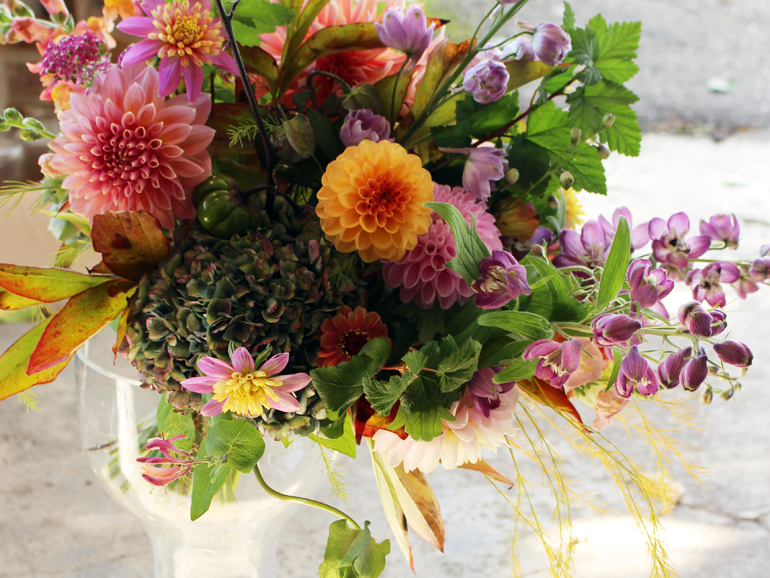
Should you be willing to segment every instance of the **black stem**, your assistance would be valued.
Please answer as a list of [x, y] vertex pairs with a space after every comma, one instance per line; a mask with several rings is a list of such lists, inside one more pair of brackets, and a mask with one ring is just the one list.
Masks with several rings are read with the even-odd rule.
[[222, 0], [216, 0], [217, 7], [224, 25], [234, 57], [237, 62], [245, 92], [256, 119], [260, 135], [265, 156], [265, 161], [268, 181], [272, 186], [273, 182], [272, 149], [266, 129], [259, 110], [259, 106], [257, 100], [250, 83], [244, 63], [237, 44], [232, 26], [232, 20], [236, 9], [240, 0], [235, 1], [229, 13], [225, 11]]

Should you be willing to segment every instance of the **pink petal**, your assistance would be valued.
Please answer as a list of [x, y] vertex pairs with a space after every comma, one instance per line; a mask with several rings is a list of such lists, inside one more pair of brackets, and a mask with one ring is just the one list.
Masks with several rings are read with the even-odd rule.
[[254, 360], [245, 347], [239, 347], [233, 354], [231, 358], [232, 365], [235, 371], [242, 373], [251, 373], [254, 369]]
[[285, 368], [288, 363], [289, 357], [289, 353], [281, 353], [283, 354], [275, 355], [268, 360], [259, 368], [269, 377], [279, 374]]
[[203, 79], [202, 74], [202, 70], [200, 67], [190, 63], [188, 66], [184, 67], [183, 72], [189, 101], [191, 102], [197, 99], [201, 91]]
[[218, 359], [210, 357], [203, 357], [198, 361], [197, 365], [200, 372], [205, 376], [217, 378], [220, 380], [225, 379], [229, 379], [234, 371], [235, 371], [232, 366]]
[[215, 377], [198, 377], [187, 379], [181, 382], [182, 387], [190, 391], [198, 393], [212, 393], [214, 386], [221, 380]]
[[218, 402], [213, 399], [211, 399], [204, 405], [200, 412], [202, 416], [209, 417], [221, 414], [226, 400]]
[[152, 22], [152, 19], [144, 17], [130, 17], [120, 22], [117, 26], [118, 30], [128, 34], [146, 38], [151, 33], [156, 31], [155, 27]]
[[162, 43], [157, 40], [145, 39], [133, 45], [126, 53], [123, 59], [123, 65], [127, 66], [138, 63], [143, 63], [147, 60], [157, 55]]
[[223, 51], [218, 55], [210, 58], [211, 62], [222, 69], [236, 76], [240, 76], [240, 72], [238, 68], [237, 64], [233, 57]]
[[168, 96], [174, 93], [177, 89], [181, 80], [182, 74], [182, 68], [178, 57], [169, 57], [161, 59], [159, 67], [160, 83], [160, 96]]
[[276, 378], [283, 382], [281, 386], [273, 388], [274, 391], [289, 392], [293, 392], [302, 389], [310, 383], [311, 379], [309, 375], [304, 373], [299, 373], [297, 374], [292, 374], [279, 376]]
[[290, 394], [281, 392], [274, 389], [273, 391], [279, 400], [271, 399], [269, 401], [271, 407], [280, 411], [289, 412], [295, 412], [300, 406], [299, 402], [292, 396]]

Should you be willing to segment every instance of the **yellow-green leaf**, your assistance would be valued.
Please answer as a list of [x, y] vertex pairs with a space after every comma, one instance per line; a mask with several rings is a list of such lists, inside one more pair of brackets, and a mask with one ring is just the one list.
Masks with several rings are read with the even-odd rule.
[[555, 69], [555, 67], [547, 65], [539, 61], [521, 61], [513, 60], [505, 63], [507, 69], [509, 73], [509, 80], [507, 88], [509, 92], [515, 90], [520, 87], [545, 76]]
[[44, 303], [52, 303], [66, 299], [78, 294], [88, 289], [102, 284], [109, 280], [109, 277], [84, 275], [70, 270], [57, 268], [41, 268], [21, 266], [6, 264], [0, 264], [0, 287], [16, 295]]
[[[393, 74], [382, 79], [374, 85], [380, 95], [381, 103], [381, 113], [385, 118], [389, 120], [395, 117], [393, 110], [400, 111], [413, 75], [413, 71], [406, 73], [402, 73], [399, 79], [397, 90], [395, 88], [396, 78], [399, 74]], [[393, 96], [394, 88], [396, 91], [395, 102]]]
[[505, 484], [510, 487], [513, 487], [513, 482], [506, 476], [493, 467], [481, 457], [477, 462], [473, 463], [469, 462], [459, 466], [460, 469], [464, 469], [472, 471], [476, 471], [490, 478]]
[[88, 339], [121, 314], [126, 307], [128, 298], [135, 289], [135, 283], [121, 279], [116, 279], [87, 290], [71, 298], [63, 308], [52, 317], [30, 357], [27, 372], [31, 375], [54, 367], [67, 359]]
[[389, 472], [385, 471], [392, 481], [395, 489], [397, 498], [403, 509], [408, 524], [419, 536], [439, 550], [443, 552], [444, 546], [444, 526], [439, 503], [423, 473], [416, 469], [407, 473], [402, 465], [398, 465]]
[[22, 309], [29, 306], [40, 304], [40, 301], [17, 295], [4, 289], [0, 289], [0, 310], [7, 310], [9, 311]]

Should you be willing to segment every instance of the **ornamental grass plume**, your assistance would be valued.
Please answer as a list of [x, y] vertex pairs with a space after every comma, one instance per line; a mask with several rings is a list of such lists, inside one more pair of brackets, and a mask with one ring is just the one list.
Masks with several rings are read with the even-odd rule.
[[357, 251], [364, 261], [370, 263], [380, 259], [396, 261], [402, 258], [407, 251], [415, 248], [419, 236], [427, 233], [431, 223], [431, 210], [424, 205], [434, 200], [431, 174], [423, 168], [419, 157], [409, 153], [400, 145], [386, 141], [376, 143], [366, 140], [354, 147], [348, 147], [336, 160], [329, 164], [322, 178], [322, 188], [317, 192], [318, 203], [316, 210], [327, 238], [333, 242], [338, 251], [345, 253]]
[[318, 331], [318, 337], [320, 344], [317, 355], [317, 363], [319, 367], [335, 366], [340, 363], [349, 361], [352, 357], [360, 352], [364, 345], [373, 339], [381, 337], [386, 339], [390, 343], [387, 326], [383, 323], [379, 314], [367, 311], [362, 307], [358, 307], [354, 310], [347, 306], [342, 306], [337, 315], [324, 321]]
[[161, 0], [147, 0], [140, 5], [147, 17], [136, 16], [124, 19], [117, 27], [123, 32], [146, 39], [131, 46], [124, 56], [122, 62], [124, 66], [142, 62], [155, 57], [159, 57], [160, 86], [159, 91], [160, 96], [168, 96], [176, 91], [183, 75], [190, 103], [197, 99], [201, 91], [203, 79], [202, 65], [211, 64], [237, 76], [239, 71], [234, 59], [223, 50], [226, 40], [224, 28], [220, 20], [211, 16], [211, 0], [175, 0], [170, 5]]
[[182, 96], [166, 100], [158, 96], [159, 75], [155, 69], [142, 64], [123, 68], [113, 67], [104, 75], [98, 75], [88, 94], [71, 94], [71, 109], [58, 115], [63, 135], [48, 144], [56, 156], [49, 165], [66, 176], [61, 186], [68, 190], [72, 211], [89, 218], [107, 211], [146, 211], [157, 217], [162, 226], [173, 231], [175, 219], [191, 219], [196, 215], [191, 198], [192, 189], [211, 174], [211, 161], [206, 148], [214, 137], [214, 130], [204, 125], [211, 110], [210, 96], [204, 93], [192, 103]]

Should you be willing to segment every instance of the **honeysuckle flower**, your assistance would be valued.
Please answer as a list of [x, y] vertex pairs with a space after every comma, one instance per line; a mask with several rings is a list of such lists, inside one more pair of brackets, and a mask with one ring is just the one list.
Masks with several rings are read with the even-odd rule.
[[607, 347], [624, 343], [631, 339], [638, 330], [642, 328], [641, 322], [624, 314], [604, 314], [595, 318], [592, 324], [595, 342], [602, 347]]
[[536, 341], [526, 348], [522, 356], [526, 360], [538, 359], [536, 370], [536, 377], [546, 381], [552, 386], [558, 388], [562, 388], [569, 378], [580, 366], [582, 345], [579, 339], [574, 338], [563, 343], [545, 339]]
[[702, 235], [708, 236], [711, 240], [724, 242], [726, 246], [734, 249], [738, 247], [740, 232], [740, 227], [735, 215], [718, 214], [711, 217], [708, 222], [701, 220], [700, 225], [700, 231]]
[[727, 326], [726, 319], [727, 315], [722, 311], [717, 309], [710, 312], [712, 319], [711, 333], [711, 337], [715, 337], [721, 333], [725, 330]]
[[760, 289], [757, 284], [749, 275], [741, 275], [740, 279], [735, 283], [734, 282], [733, 287], [736, 291], [741, 299], [746, 299], [749, 294], [756, 292]]
[[678, 313], [678, 318], [681, 324], [687, 328], [694, 335], [705, 337], [710, 337], [712, 334], [712, 324], [713, 320], [711, 316], [702, 306], [698, 301], [689, 301], [680, 307]]
[[765, 282], [770, 276], [770, 257], [761, 257], [754, 260], [751, 265], [749, 271], [751, 278], [758, 282]]
[[430, 44], [435, 30], [435, 23], [428, 24], [427, 19], [422, 9], [415, 5], [410, 5], [405, 10], [395, 7], [389, 8], [384, 14], [382, 23], [375, 22], [374, 25], [380, 39], [384, 45], [404, 53], [414, 62], [420, 59]]
[[536, 24], [518, 21], [517, 24], [524, 29], [532, 32], [532, 46], [537, 59], [550, 66], [554, 66], [559, 64], [564, 61], [571, 48], [571, 38], [562, 28], [552, 23], [544, 22]]
[[652, 247], [655, 258], [661, 263], [668, 263], [681, 270], [686, 270], [689, 261], [697, 258], [704, 254], [710, 247], [711, 239], [705, 235], [697, 236], [685, 239], [690, 227], [689, 219], [685, 213], [681, 212], [673, 215], [667, 222], [659, 218], [655, 218], [650, 221], [648, 227], [649, 236], [653, 240]]
[[446, 153], [467, 155], [462, 178], [463, 188], [467, 191], [472, 193], [484, 201], [488, 200], [495, 187], [494, 182], [503, 178], [508, 168], [508, 163], [505, 151], [491, 146], [480, 146], [456, 149], [448, 148], [439, 148], [439, 150]]
[[599, 267], [603, 265], [609, 252], [610, 246], [607, 242], [605, 234], [600, 224], [596, 221], [590, 220], [584, 225], [580, 234], [574, 231], [567, 229], [562, 230], [560, 237], [562, 253], [553, 259], [553, 264], [557, 267], [584, 266], [591, 268]]
[[667, 389], [672, 389], [679, 385], [682, 371], [692, 353], [692, 348], [688, 346], [674, 353], [669, 354], [658, 366], [657, 371], [660, 385]]
[[40, 0], [46, 11], [50, 14], [68, 14], [68, 10], [63, 0]]
[[230, 364], [212, 357], [201, 357], [197, 365], [202, 377], [190, 378], [181, 382], [182, 387], [193, 392], [204, 394], [215, 394], [201, 409], [201, 415], [212, 416], [228, 411], [247, 417], [256, 417], [272, 409], [288, 412], [293, 412], [300, 408], [300, 402], [290, 394], [304, 388], [310, 383], [310, 376], [304, 373], [280, 375], [288, 363], [290, 354], [282, 353], [271, 357], [256, 370], [254, 360], [246, 348], [240, 347], [233, 352]]
[[342, 141], [346, 147], [356, 146], [366, 139], [376, 143], [380, 141], [389, 139], [391, 131], [390, 125], [386, 118], [380, 115], [374, 114], [370, 109], [360, 109], [350, 111], [347, 115], [340, 131], [340, 136]]
[[135, 16], [141, 15], [142, 11], [140, 0], [104, 0], [103, 14], [106, 18], [117, 21], [118, 17], [125, 19]]
[[629, 352], [625, 357], [621, 363], [620, 369], [615, 383], [615, 387], [619, 395], [626, 398], [630, 398], [635, 388], [641, 394], [645, 396], [653, 395], [658, 392], [659, 386], [658, 378], [655, 372], [639, 351], [637, 346], [635, 345], [630, 347]]
[[468, 390], [475, 408], [484, 418], [489, 418], [491, 410], [498, 408], [501, 404], [500, 396], [509, 391], [515, 386], [515, 382], [509, 382], [497, 384], [493, 382], [493, 377], [503, 369], [499, 367], [485, 367], [476, 371], [468, 384]]
[[319, 367], [335, 366], [343, 362], [349, 361], [353, 356], [358, 354], [365, 344], [373, 339], [382, 337], [388, 340], [388, 328], [382, 321], [380, 315], [374, 312], [369, 312], [361, 306], [354, 309], [344, 305], [334, 317], [324, 320], [318, 331], [318, 337], [320, 345], [317, 354], [317, 362]]
[[631, 248], [632, 253], [636, 250], [640, 249], [649, 243], [650, 239], [648, 231], [648, 221], [634, 227], [631, 212], [625, 207], [620, 207], [613, 212], [612, 220], [608, 221], [603, 215], [600, 215], [598, 220], [604, 231], [607, 238], [608, 243], [611, 243], [614, 239], [621, 216], [627, 220], [630, 232]]
[[701, 270], [694, 270], [687, 274], [686, 281], [687, 286], [692, 286], [694, 299], [700, 302], [705, 300], [713, 307], [726, 305], [726, 298], [719, 282], [731, 283], [739, 280], [740, 276], [740, 271], [735, 264], [727, 262], [716, 262], [711, 263]]
[[498, 309], [523, 294], [529, 296], [530, 290], [527, 280], [526, 270], [510, 253], [500, 250], [493, 250], [491, 256], [485, 258], [480, 262], [479, 267], [481, 278], [472, 284], [472, 288], [476, 293], [473, 300], [480, 309]]
[[753, 363], [753, 354], [747, 345], [740, 342], [728, 340], [722, 343], [713, 344], [713, 348], [720, 360], [728, 364], [741, 368], [747, 368]]
[[473, 97], [475, 101], [481, 104], [487, 104], [498, 100], [504, 96], [507, 90], [507, 86], [510, 76], [505, 65], [500, 62], [489, 59], [481, 62], [472, 67], [464, 73], [463, 82], [463, 88]]
[[[674, 281], [669, 279], [663, 269], [657, 269], [650, 271], [652, 264], [648, 259], [637, 259], [630, 264], [627, 274], [627, 278], [630, 290], [631, 300], [643, 308], [663, 307], [659, 300], [665, 297], [672, 291], [675, 285]], [[664, 316], [668, 318], [668, 314], [663, 308]]]
[[178, 479], [187, 476], [195, 462], [194, 457], [188, 452], [177, 447], [173, 442], [187, 437], [180, 434], [169, 439], [157, 438], [151, 438], [146, 445], [146, 449], [160, 451], [163, 457], [139, 457], [136, 461], [142, 464], [142, 477], [148, 482], [157, 486], [165, 486]]
[[160, 96], [168, 96], [176, 91], [183, 75], [190, 102], [195, 101], [200, 93], [203, 80], [202, 67], [209, 63], [234, 75], [240, 75], [235, 60], [224, 51], [226, 40], [224, 28], [220, 20], [211, 16], [211, 1], [205, 0], [174, 0], [170, 5], [161, 0], [146, 0], [140, 5], [147, 17], [136, 16], [124, 19], [117, 27], [123, 32], [146, 39], [131, 46], [122, 60], [124, 66], [142, 62], [154, 57], [159, 57], [160, 86], [159, 91]]
[[581, 346], [579, 366], [569, 377], [563, 386], [566, 393], [576, 388], [597, 380], [601, 377], [606, 365], [606, 361], [599, 347], [588, 338], [584, 337], [578, 337]]
[[4, 39], [7, 44], [22, 42], [29, 43], [46, 41], [54, 35], [55, 31], [50, 27], [43, 25], [34, 18], [30, 17], [22, 17], [12, 19], [10, 28], [6, 31]]
[[701, 347], [699, 352], [686, 363], [680, 375], [680, 381], [684, 389], [688, 391], [696, 391], [708, 376], [708, 359], [704, 349]]

